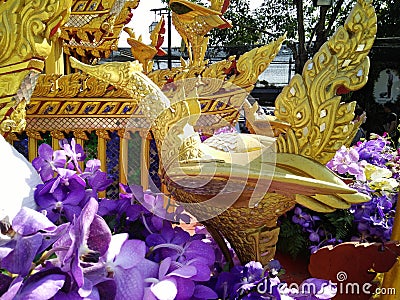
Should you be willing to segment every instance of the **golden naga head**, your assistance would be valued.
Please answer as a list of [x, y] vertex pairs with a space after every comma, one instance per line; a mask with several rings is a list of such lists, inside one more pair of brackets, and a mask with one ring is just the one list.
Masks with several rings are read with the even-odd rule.
[[20, 0], [6, 1], [2, 0], [0, 3], [0, 13], [2, 16], [0, 23], [0, 134], [6, 135], [9, 131], [19, 131], [25, 128], [25, 103], [29, 102], [32, 93], [36, 84], [37, 74], [43, 71], [45, 58], [51, 53], [52, 46], [52, 42], [57, 41], [60, 34], [60, 28], [65, 22], [69, 16], [72, 0]]
[[0, 40], [0, 67], [6, 65], [17, 63], [30, 58], [44, 59], [50, 54], [51, 48], [51, 41], [57, 40], [61, 32], [60, 28], [65, 22], [69, 16], [72, 0], [40, 0], [36, 1], [26, 0], [15, 0], [13, 1], [0, 2], [0, 14], [7, 17], [0, 19], [0, 32], [2, 37]]

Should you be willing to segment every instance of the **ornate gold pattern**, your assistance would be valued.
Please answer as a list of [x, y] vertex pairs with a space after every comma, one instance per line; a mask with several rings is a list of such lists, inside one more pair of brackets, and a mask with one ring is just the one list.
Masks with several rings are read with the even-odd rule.
[[0, 2], [0, 14], [2, 17], [0, 21], [0, 83], [0, 134], [4, 135], [11, 131], [21, 131], [25, 126], [24, 113], [25, 107], [25, 103], [29, 102], [31, 94], [36, 83], [36, 74], [42, 72], [44, 65], [44, 59], [51, 53], [51, 43], [57, 39], [59, 35], [59, 28], [68, 17], [70, 5], [72, 0], [60, 1], [47, 0], [29, 1], [16, 0], [12, 1]]
[[[254, 135], [222, 135], [203, 144], [192, 129], [208, 122], [208, 128], [221, 125], [226, 119], [232, 124], [238, 116], [237, 110], [244, 104], [247, 110], [254, 113], [256, 106], [250, 106], [245, 100], [257, 79], [276, 55], [285, 37], [263, 47], [250, 51], [238, 59], [232, 58], [210, 65], [204, 59], [208, 39], [207, 34], [212, 28], [231, 26], [222, 16], [230, 1], [224, 0], [211, 0], [211, 7], [207, 8], [185, 0], [170, 0], [173, 22], [189, 48], [189, 62], [182, 61], [182, 67], [152, 72], [148, 75], [156, 84], [143, 74], [140, 63], [112, 63], [95, 66], [84, 65], [75, 60], [71, 62], [72, 67], [83, 70], [87, 75], [77, 73], [65, 76], [55, 75], [41, 75], [32, 101], [28, 107], [28, 123], [33, 131], [28, 132], [30, 158], [37, 147], [37, 140], [41, 139], [39, 131], [50, 131], [55, 149], [66, 132], [72, 131], [77, 139], [87, 140], [86, 132], [95, 131], [98, 137], [98, 155], [104, 170], [106, 166], [106, 149], [110, 130], [118, 130], [119, 136], [124, 137], [125, 128], [151, 128], [159, 150], [162, 179], [177, 200], [190, 204], [187, 209], [202, 220], [212, 215], [205, 223], [227, 238], [235, 248], [242, 262], [258, 260], [264, 263], [273, 257], [279, 229], [276, 225], [277, 218], [298, 203], [318, 211], [327, 212], [367, 200], [365, 196], [356, 193], [317, 161], [325, 163], [341, 145], [350, 142], [358, 125], [352, 123], [354, 104], [340, 104], [339, 91], [358, 89], [365, 84], [369, 66], [367, 55], [372, 45], [376, 29], [376, 18], [369, 0], [359, 0], [347, 21], [307, 64], [302, 75], [296, 75], [277, 100], [276, 114], [279, 119], [272, 119], [273, 138]], [[36, 81], [35, 73], [42, 71], [44, 58], [49, 52], [51, 38], [67, 13], [70, 2], [39, 0], [26, 5], [28, 10], [37, 9], [22, 20], [12, 20], [17, 33], [27, 28], [24, 43], [30, 47], [4, 47], [5, 54], [0, 54], [0, 73], [3, 90], [7, 92], [0, 95], [0, 117], [7, 116], [0, 126], [2, 132], [21, 129], [24, 125], [25, 101], [29, 101]], [[119, 33], [129, 14], [129, 10], [136, 7], [140, 1], [110, 0], [74, 0], [71, 17], [61, 31], [66, 54], [80, 57], [87, 62], [94, 62], [96, 58], [105, 57], [115, 48]], [[221, 194], [225, 197], [234, 196], [232, 205], [224, 209], [223, 204], [209, 205], [204, 201]], [[0, 13], [21, 9], [21, 1], [0, 2]], [[150, 70], [153, 51], [149, 51], [149, 56], [136, 54], [145, 66], [145, 73]], [[126, 160], [127, 144], [122, 137], [120, 147], [120, 161]], [[34, 13], [39, 15], [42, 32], [33, 31], [35, 23]], [[208, 183], [200, 187], [184, 184], [197, 181], [208, 178]], [[276, 139], [278, 152], [273, 160], [270, 149]], [[54, 16], [34, 5], [54, 8]], [[220, 141], [226, 142], [229, 153], [217, 146]], [[229, 179], [236, 183], [224, 190]], [[22, 59], [20, 48], [29, 50]], [[142, 149], [148, 149], [148, 142], [143, 140]], [[269, 188], [262, 189], [264, 182], [270, 182]], [[201, 111], [208, 112], [207, 118], [200, 116]], [[152, 48], [158, 46], [157, 40], [153, 39]], [[18, 82], [10, 74], [18, 74]], [[43, 39], [42, 47], [35, 43]], [[237, 188], [244, 188], [235, 196]], [[178, 84], [184, 78], [184, 87]]]
[[151, 44], [147, 45], [142, 42], [142, 37], [136, 38], [134, 31], [130, 28], [125, 27], [124, 30], [131, 36], [126, 40], [131, 47], [131, 51], [136, 60], [138, 60], [143, 66], [143, 72], [146, 74], [151, 71], [153, 67], [153, 62], [152, 60], [156, 54], [157, 55], [162, 56], [167, 54], [161, 47], [164, 40], [163, 36], [165, 31], [165, 23], [163, 15], [161, 19], [158, 23], [154, 29], [151, 34]]
[[10, 143], [11, 144], [13, 144], [13, 142], [18, 141], [19, 141], [18, 136], [17, 138], [16, 134], [11, 132], [11, 133], [8, 134], [6, 138], [6, 141]]
[[110, 137], [108, 132], [106, 132], [108, 131], [103, 129], [99, 129], [97, 130], [96, 131], [96, 135], [100, 138], [106, 140], [110, 140]]
[[58, 130], [53, 130], [55, 131], [51, 131], [50, 134], [53, 139], [61, 140], [65, 138], [64, 133]]
[[73, 133], [75, 138], [83, 141], [84, 140], [88, 140], [88, 138], [86, 132], [83, 130], [74, 130]]
[[313, 158], [324, 164], [330, 160], [341, 146], [350, 144], [360, 124], [353, 122], [355, 103], [346, 104], [340, 103], [341, 97], [338, 93], [339, 89], [350, 91], [359, 89], [366, 84], [369, 70], [369, 59], [367, 55], [373, 44], [376, 32], [376, 15], [370, 1], [358, 1], [347, 20], [344, 26], [340, 27], [330, 40], [325, 43], [313, 58], [306, 63], [302, 75], [295, 75], [276, 100], [276, 106], [275, 115], [282, 120], [290, 123], [291, 127], [286, 133], [278, 138], [278, 151], [298, 154]]
[[[278, 233], [277, 218], [298, 203], [317, 211], [328, 212], [338, 208], [347, 208], [352, 203], [364, 202], [369, 198], [353, 190], [323, 165], [308, 157], [324, 162], [336, 146], [346, 143], [356, 127], [352, 123], [354, 104], [339, 104], [340, 97], [335, 94], [340, 85], [349, 90], [355, 90], [365, 84], [368, 67], [367, 53], [373, 41], [375, 30], [367, 26], [375, 25], [376, 21], [372, 6], [364, 0], [359, 0], [344, 27], [339, 29], [332, 39], [326, 43], [305, 68], [303, 76], [297, 75], [283, 91], [277, 103], [277, 114], [280, 120], [274, 120], [283, 127], [277, 138], [253, 135], [231, 134], [220, 135], [201, 144], [192, 127], [199, 119], [200, 107], [198, 98], [211, 100], [230, 99], [222, 103], [225, 107], [240, 108], [246, 99], [232, 83], [250, 89], [256, 77], [252, 77], [252, 70], [263, 70], [279, 48], [283, 38], [262, 50], [256, 49], [246, 53], [249, 62], [242, 58], [235, 62], [236, 74], [227, 79], [214, 82], [203, 77], [196, 80], [187, 80], [205, 72], [221, 79], [232, 58], [207, 68], [205, 63], [193, 64], [184, 72], [178, 68], [169, 71], [173, 76], [173, 88], [162, 87], [169, 99], [164, 96], [157, 86], [141, 73], [137, 63], [111, 63], [99, 66], [86, 66], [74, 61], [74, 66], [93, 76], [129, 93], [131, 97], [144, 99], [139, 103], [142, 114], [149, 119], [159, 152], [162, 178], [172, 195], [179, 201], [187, 204], [190, 212], [227, 238], [236, 250], [242, 262], [257, 260], [265, 263], [273, 257]], [[343, 45], [348, 42], [347, 37], [351, 38], [351, 47], [340, 52], [340, 47], [333, 52], [332, 47], [342, 40], [338, 36], [345, 36]], [[310, 128], [310, 135], [308, 147], [303, 140], [309, 124], [317, 124]], [[219, 149], [218, 139], [225, 142], [228, 150]], [[159, 78], [164, 71], [149, 73], [152, 78]], [[335, 141], [329, 149], [325, 140], [327, 131], [329, 140]], [[223, 201], [226, 197], [232, 199], [232, 205], [224, 206]], [[204, 201], [215, 197], [220, 200], [211, 205]], [[277, 139], [278, 152], [273, 158], [273, 146]], [[188, 5], [184, 0], [173, 0], [170, 4], [177, 3]], [[216, 92], [222, 88], [226, 93], [221, 96]], [[179, 86], [179, 79], [187, 79]], [[206, 184], [198, 186], [206, 178]], [[343, 28], [349, 31], [346, 36]], [[155, 80], [160, 87], [161, 81]]]
[[123, 26], [128, 23], [132, 15], [130, 11], [138, 6], [140, 0], [73, 0], [72, 12], [68, 21], [62, 28], [62, 32], [61, 37], [64, 41], [63, 49], [66, 54], [77, 57], [86, 62], [91, 62], [96, 58], [108, 58], [112, 50], [118, 49], [118, 39]]
[[210, 9], [186, 0], [172, 0], [168, 2], [172, 12], [172, 21], [176, 29], [183, 39], [188, 49], [190, 63], [197, 66], [201, 65], [203, 62], [209, 38], [207, 34], [212, 28], [227, 28], [232, 27], [230, 23], [221, 16], [226, 9], [229, 1], [211, 0], [211, 4]]
[[34, 139], [39, 140], [43, 140], [39, 132], [34, 130], [27, 130], [26, 133], [28, 137]]

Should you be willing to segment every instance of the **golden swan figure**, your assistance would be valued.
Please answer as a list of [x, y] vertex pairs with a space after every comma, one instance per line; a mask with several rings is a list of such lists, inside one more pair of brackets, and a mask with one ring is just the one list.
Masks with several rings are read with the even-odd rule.
[[349, 145], [360, 123], [353, 123], [355, 103], [340, 103], [341, 97], [338, 91], [354, 91], [366, 84], [369, 68], [368, 53], [372, 46], [376, 32], [376, 16], [370, 0], [358, 0], [346, 21], [305, 66], [302, 74], [295, 75], [276, 100], [275, 115], [287, 126], [281, 130], [277, 137], [264, 136], [260, 134], [220, 134], [202, 142], [193, 128], [201, 111], [198, 99], [202, 97], [202, 91], [207, 89], [207, 82], [204, 78], [195, 83], [177, 84], [174, 96], [171, 100], [164, 95], [158, 86], [142, 73], [139, 62], [111, 63], [91, 67], [72, 59], [72, 66], [128, 92], [133, 97], [140, 96], [142, 113], [152, 122], [151, 130], [156, 141], [161, 163], [160, 172], [164, 183], [177, 201], [187, 204], [186, 209], [206, 225], [223, 249], [227, 250], [223, 238], [227, 239], [233, 247], [242, 263], [253, 260], [265, 263], [274, 257], [279, 231], [276, 219], [298, 203], [318, 212], [330, 212], [336, 209], [348, 208], [351, 204], [368, 201], [368, 197], [350, 188], [324, 165], [342, 145]]

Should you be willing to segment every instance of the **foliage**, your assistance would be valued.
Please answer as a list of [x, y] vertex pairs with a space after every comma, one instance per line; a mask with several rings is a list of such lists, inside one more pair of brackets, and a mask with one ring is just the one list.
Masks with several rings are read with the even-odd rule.
[[[250, 0], [231, 0], [230, 6], [223, 16], [232, 22], [233, 28], [221, 30], [215, 29], [210, 32], [210, 47], [224, 47], [230, 55], [236, 52], [243, 52], [249, 49], [240, 47], [266, 43], [285, 33], [287, 34], [287, 46], [292, 50], [296, 65], [296, 72], [300, 73], [305, 63], [334, 32], [338, 26], [342, 24], [348, 15], [356, 0], [332, 0], [332, 7], [315, 7], [312, 0], [281, 0], [277, 2], [265, 0], [261, 6], [254, 10], [250, 10]], [[400, 36], [400, 27], [398, 16], [400, 12], [400, 2], [395, 0], [373, 1], [378, 18], [378, 37], [389, 37]], [[189, 0], [200, 4], [208, 6], [205, 0]], [[167, 0], [162, 1], [168, 4]]]
[[231, 3], [228, 9], [224, 15], [226, 19], [230, 20], [232, 24], [232, 28], [225, 29], [221, 30], [217, 28], [212, 30], [210, 34], [210, 46], [223, 46], [227, 47], [260, 44], [266, 41], [262, 32], [269, 29], [265, 26], [267, 18], [262, 18], [254, 11], [250, 9], [250, 0], [231, 0]]
[[377, 37], [400, 37], [400, 20], [398, 16], [400, 15], [400, 2], [396, 0], [382, 0], [380, 1], [374, 1], [374, 4], [378, 18], [378, 28]]
[[295, 258], [299, 255], [303, 254], [304, 252], [303, 250], [307, 248], [308, 238], [303, 234], [302, 227], [298, 224], [292, 223], [288, 215], [285, 217], [280, 219], [280, 232], [279, 239], [277, 245], [277, 250], [283, 253], [287, 253]]

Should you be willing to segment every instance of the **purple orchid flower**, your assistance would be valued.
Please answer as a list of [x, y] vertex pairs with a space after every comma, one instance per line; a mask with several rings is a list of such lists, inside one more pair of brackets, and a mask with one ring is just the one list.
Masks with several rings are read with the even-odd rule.
[[107, 252], [111, 238], [111, 232], [104, 220], [100, 216], [96, 215], [98, 208], [98, 202], [92, 197], [82, 210], [78, 218], [73, 221], [69, 229], [68, 235], [61, 237], [58, 241], [54, 243], [54, 247], [61, 250], [56, 252], [63, 271], [71, 273], [72, 277], [78, 288], [79, 294], [86, 295], [90, 294], [91, 290], [88, 291], [85, 285], [84, 268], [88, 268], [99, 261], [100, 257]]
[[86, 157], [86, 155], [83, 148], [80, 144], [76, 144], [74, 137], [69, 144], [67, 139], [60, 140], [60, 146], [64, 151], [66, 155], [67, 156], [73, 161], [75, 168], [79, 171], [77, 172], [81, 173], [81, 170], [78, 163], [80, 161], [84, 161]]
[[67, 225], [60, 226], [58, 227], [42, 214], [31, 209], [23, 207], [20, 211], [14, 218], [12, 222], [12, 228], [14, 235], [11, 240], [0, 247], [0, 266], [12, 273], [26, 276], [32, 267], [32, 263], [37, 255], [47, 248], [61, 236], [65, 233]]
[[158, 278], [150, 278], [146, 280], [152, 283], [151, 287], [147, 290], [146, 295], [149, 297], [145, 299], [158, 299], [162, 300], [173, 299], [217, 299], [218, 295], [208, 287], [201, 285], [195, 286], [194, 282], [190, 278], [194, 277], [197, 272], [196, 267], [192, 266], [182, 266], [178, 268], [174, 268], [174, 263], [169, 256], [161, 262], [158, 275]]
[[126, 299], [139, 300], [143, 299], [145, 282], [145, 279], [156, 276], [158, 269], [158, 264], [146, 259], [145, 257], [147, 249], [145, 243], [140, 240], [128, 240], [128, 233], [113, 235], [111, 241], [106, 257], [105, 264], [106, 276], [113, 278], [116, 284], [116, 299]]
[[67, 172], [72, 176], [68, 177], [65, 172], [64, 177], [59, 176], [43, 184], [38, 185], [34, 193], [34, 199], [39, 207], [47, 212], [47, 217], [54, 222], [61, 221], [62, 217], [65, 217], [67, 221], [72, 221], [74, 217], [79, 215], [81, 211], [81, 206], [85, 196], [85, 185], [82, 184], [82, 179], [74, 173]]
[[333, 159], [328, 162], [326, 166], [332, 170], [342, 175], [347, 175], [345, 174], [353, 175], [358, 180], [365, 180], [365, 175], [363, 170], [363, 166], [361, 162], [359, 162], [360, 157], [359, 154], [355, 148], [348, 149], [343, 145], [336, 153]]
[[100, 170], [101, 165], [101, 161], [97, 159], [91, 159], [86, 162], [86, 164], [85, 168], [84, 173], [89, 173], [93, 174], [98, 170]]
[[1, 298], [3, 300], [19, 300], [30, 299], [35, 300], [50, 299], [54, 297], [59, 291], [63, 286], [68, 275], [64, 273], [58, 268], [54, 268], [47, 270], [38, 272], [28, 277], [28, 279], [22, 282], [22, 277], [18, 277], [14, 280], [9, 289]]
[[56, 168], [61, 168], [65, 167], [66, 161], [66, 156], [64, 150], [58, 150], [54, 151], [48, 144], [41, 144], [38, 149], [39, 156], [32, 161], [32, 165], [38, 172], [43, 182], [50, 180], [54, 177], [54, 172], [58, 169]]
[[309, 227], [312, 220], [311, 216], [308, 214], [304, 212], [303, 212], [301, 208], [297, 206], [294, 211], [294, 216], [293, 214], [292, 220], [293, 222], [302, 226], [303, 227]]

